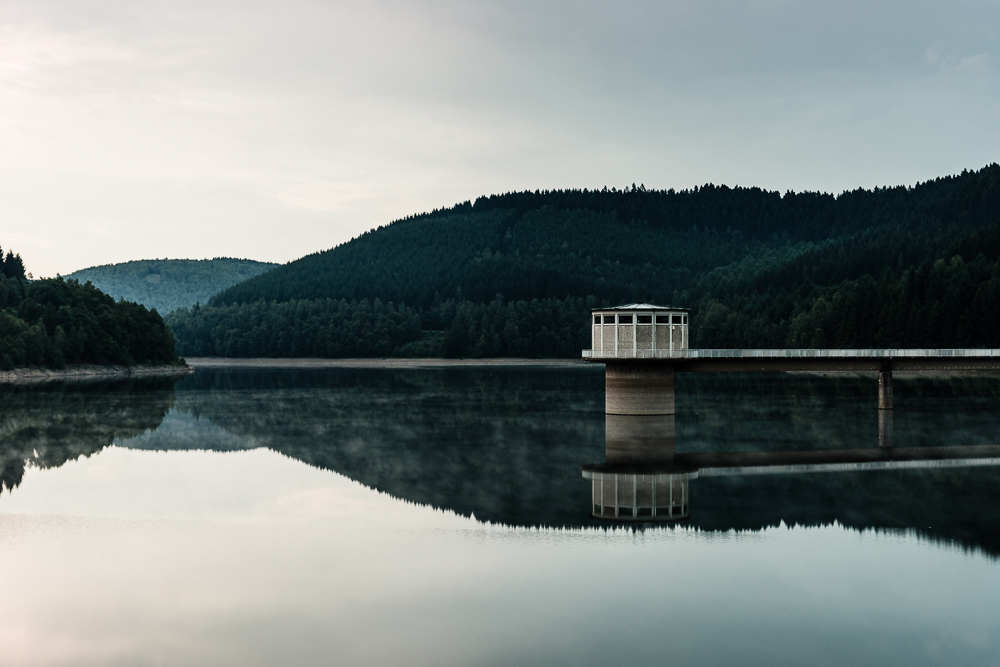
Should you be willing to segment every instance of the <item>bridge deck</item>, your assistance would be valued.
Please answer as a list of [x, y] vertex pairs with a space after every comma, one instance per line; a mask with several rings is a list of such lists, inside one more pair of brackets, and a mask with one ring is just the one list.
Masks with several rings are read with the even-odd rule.
[[583, 361], [598, 363], [660, 363], [671, 366], [678, 372], [745, 371], [880, 371], [981, 370], [1000, 371], [1000, 349], [690, 349], [677, 351], [659, 350], [582, 350]]

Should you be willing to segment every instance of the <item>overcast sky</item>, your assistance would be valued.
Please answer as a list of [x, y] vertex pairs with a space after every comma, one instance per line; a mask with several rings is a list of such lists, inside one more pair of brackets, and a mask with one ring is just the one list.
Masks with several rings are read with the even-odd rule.
[[757, 1], [543, 2], [212, 0], [145, 2], [130, 0], [0, 0], [0, 245], [17, 250], [37, 277], [133, 259], [233, 256], [283, 262], [335, 245], [393, 219], [494, 192], [631, 185], [680, 189], [707, 182], [835, 192], [860, 186], [909, 184], [1000, 160], [1000, 2]]

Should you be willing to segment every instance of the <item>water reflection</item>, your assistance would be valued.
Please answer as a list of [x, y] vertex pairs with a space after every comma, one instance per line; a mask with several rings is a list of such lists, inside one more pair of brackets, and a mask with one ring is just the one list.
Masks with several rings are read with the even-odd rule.
[[157, 428], [174, 403], [174, 389], [180, 377], [158, 377], [157, 378], [73, 383], [50, 383], [26, 386], [0, 385], [0, 491], [13, 489], [21, 483], [27, 466], [42, 468], [58, 467], [81, 456], [88, 456], [108, 446], [117, 439], [131, 439]]
[[[1000, 482], [995, 468], [842, 469], [830, 474], [797, 473], [787, 466], [832, 464], [832, 457], [851, 455], [875, 465], [901, 460], [922, 448], [944, 448], [962, 457], [961, 448], [995, 445], [1000, 382], [987, 377], [897, 382], [892, 447], [879, 447], [879, 414], [872, 407], [870, 378], [771, 375], [679, 376], [678, 414], [671, 423], [609, 421], [602, 412], [603, 375], [585, 369], [471, 369], [406, 371], [236, 372], [196, 374], [179, 385], [174, 421], [190, 434], [184, 441], [143, 436], [128, 446], [158, 448], [219, 441], [221, 431], [232, 439], [218, 448], [265, 446], [314, 466], [330, 469], [397, 498], [500, 524], [527, 526], [602, 526], [611, 498], [618, 498], [618, 520], [639, 523], [652, 520], [652, 488], [646, 517], [638, 478], [628, 498], [629, 483], [619, 483], [620, 498], [608, 489], [596, 504], [594, 482], [581, 484], [580, 465], [604, 458], [602, 473], [647, 474], [650, 460], [660, 474], [688, 476], [689, 486], [675, 478], [656, 499], [671, 498], [666, 520], [686, 517], [689, 524], [705, 531], [754, 531], [783, 524], [814, 526], [836, 523], [860, 529], [904, 529], [1000, 554]], [[784, 475], [724, 475], [740, 468], [777, 468], [785, 464]]]
[[606, 415], [605, 432], [605, 459], [603, 463], [584, 465], [583, 477], [591, 481], [591, 516], [600, 519], [612, 519], [622, 521], [675, 521], [689, 517], [689, 479], [691, 470], [675, 462], [675, 416], [634, 416]]
[[[1000, 467], [1000, 445], [964, 445], [895, 448], [891, 446], [892, 413], [883, 411], [879, 413], [877, 446], [867, 448], [767, 451], [677, 452], [675, 417], [606, 416], [605, 462], [583, 465], [582, 477], [590, 481], [592, 518], [630, 523], [672, 521], [690, 518], [690, 485], [695, 479], [753, 477], [783, 475], [798, 476], [798, 482], [813, 486], [812, 493], [831, 487], [857, 485], [862, 479], [849, 474], [917, 470], [939, 473], [965, 468], [991, 468], [986, 474], [996, 481]], [[906, 499], [904, 493], [883, 494], [869, 501], [890, 508]], [[794, 498], [789, 504], [778, 508], [784, 515], [793, 514], [804, 504], [801, 498]], [[865, 499], [865, 488], [852, 488], [844, 494], [857, 500]], [[941, 506], [927, 513], [929, 523], [941, 522]], [[712, 511], [714, 497], [702, 495], [699, 499]], [[839, 473], [831, 479], [815, 478], [820, 473]], [[781, 486], [762, 479], [756, 487]], [[917, 484], [919, 476], [910, 475], [906, 483]], [[956, 488], [946, 489], [946, 495], [959, 496]], [[961, 471], [958, 475], [975, 479], [971, 471]], [[740, 513], [737, 507], [730, 512], [734, 522]]]
[[[393, 497], [503, 525], [572, 527], [607, 526], [609, 520], [635, 524], [683, 520], [703, 531], [752, 531], [780, 525], [842, 525], [860, 529], [902, 529], [1000, 555], [1000, 475], [994, 467], [954, 467], [954, 460], [986, 457], [996, 444], [996, 407], [1000, 400], [1000, 382], [994, 379], [902, 380], [897, 383], [894, 424], [887, 425], [872, 408], [870, 379], [774, 375], [678, 376], [678, 416], [646, 418], [604, 416], [601, 369], [299, 370], [203, 370], [183, 379], [22, 389], [4, 388], [0, 451], [5, 488], [21, 483], [25, 465], [54, 466], [112, 444], [144, 450], [197, 449], [228, 451], [265, 447], [317, 468], [331, 470]], [[906, 467], [901, 464], [941, 460], [940, 467]]]

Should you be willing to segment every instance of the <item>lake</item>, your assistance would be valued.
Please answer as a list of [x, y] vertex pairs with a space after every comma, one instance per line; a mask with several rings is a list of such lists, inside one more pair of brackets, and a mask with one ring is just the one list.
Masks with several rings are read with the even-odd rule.
[[[553, 665], [670, 664], [698, 665], [997, 665], [1000, 654], [1000, 459], [982, 456], [894, 465], [695, 470], [660, 460], [683, 493], [676, 520], [639, 516], [639, 492], [618, 498], [619, 517], [594, 518], [599, 489], [582, 470], [608, 464], [623, 450], [640, 459], [657, 447], [676, 456], [829, 452], [880, 448], [874, 378], [785, 374], [678, 374], [676, 417], [623, 426], [605, 417], [602, 366], [438, 368], [202, 369], [184, 378], [0, 387], [0, 665]], [[892, 448], [986, 448], [1000, 444], [1000, 377], [896, 379]]]

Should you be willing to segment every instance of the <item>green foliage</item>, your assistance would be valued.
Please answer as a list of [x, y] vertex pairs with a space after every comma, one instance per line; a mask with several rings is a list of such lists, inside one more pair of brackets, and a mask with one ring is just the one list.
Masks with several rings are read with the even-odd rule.
[[418, 311], [408, 307], [374, 301], [297, 300], [284, 303], [266, 302], [178, 310], [170, 316], [170, 326], [180, 340], [184, 341], [184, 354], [188, 356], [275, 357], [344, 357], [427, 356], [476, 357], [519, 356], [523, 357], [566, 356], [578, 353], [589, 331], [579, 313], [588, 306], [582, 299], [551, 299], [515, 302], [505, 302], [499, 298], [488, 304], [451, 300], [441, 304], [431, 313], [450, 324], [445, 331], [423, 331]]
[[3, 256], [2, 249], [0, 249], [0, 272], [2, 272], [3, 276], [9, 279], [24, 280], [26, 277], [25, 269], [21, 258], [19, 254], [15, 254], [9, 250], [5, 258]]
[[281, 357], [310, 357], [387, 356], [400, 346], [416, 340], [420, 337], [420, 319], [412, 309], [376, 300], [371, 304], [367, 301], [297, 300], [284, 303], [258, 303], [212, 308], [197, 306], [191, 309], [181, 309], [172, 314], [170, 324], [176, 336], [184, 338], [188, 356]]
[[[1000, 223], [960, 236], [949, 244], [945, 235], [917, 239], [900, 229], [889, 229], [883, 234], [865, 234], [866, 239], [846, 239], [807, 250], [796, 257], [767, 267], [767, 261], [755, 271], [720, 269], [709, 274], [694, 291], [693, 340], [719, 347], [860, 348], [904, 348], [1000, 347], [1000, 253], [986, 243], [973, 243], [986, 237], [1000, 237]], [[959, 253], [962, 249], [973, 258], [969, 262]]]
[[178, 308], [206, 302], [211, 296], [230, 286], [255, 276], [276, 266], [275, 264], [242, 259], [224, 258], [215, 258], [208, 260], [139, 260], [84, 269], [64, 277], [84, 283], [88, 281], [115, 298], [142, 304], [161, 313], [168, 313]]
[[174, 338], [158, 313], [135, 303], [115, 300], [89, 283], [82, 285], [75, 281], [60, 278], [26, 281], [20, 257], [15, 256], [15, 272], [0, 275], [0, 369], [9, 370], [20, 367], [62, 368], [68, 364], [86, 363], [131, 365], [140, 364], [178, 364], [174, 348]]
[[[324, 303], [351, 310], [380, 299], [419, 318], [419, 328], [397, 338], [380, 337], [379, 354], [471, 356], [574, 356], [589, 345], [586, 310], [638, 300], [692, 308], [692, 345], [703, 347], [975, 347], [1000, 345], [996, 316], [1000, 291], [1000, 166], [995, 165], [914, 186], [848, 191], [837, 197], [816, 193], [780, 193], [710, 185], [688, 191], [628, 190], [528, 192], [493, 196], [394, 222], [325, 252], [310, 255], [222, 291], [197, 313], [180, 311], [171, 318], [183, 354], [209, 353], [243, 356], [225, 341], [248, 336], [247, 321], [305, 331], [309, 326], [289, 304], [309, 302], [308, 316], [317, 322]], [[316, 344], [320, 338], [292, 335], [308, 343], [255, 346], [256, 354], [331, 356], [367, 355], [361, 342]]]

